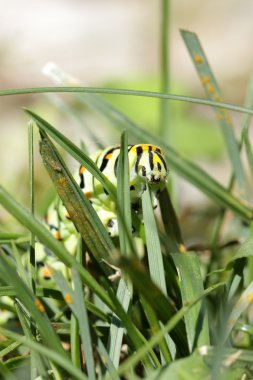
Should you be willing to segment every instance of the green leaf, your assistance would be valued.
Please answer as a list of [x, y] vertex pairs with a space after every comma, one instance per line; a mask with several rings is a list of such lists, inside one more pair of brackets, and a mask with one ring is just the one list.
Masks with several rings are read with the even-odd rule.
[[[188, 304], [191, 300], [195, 299], [203, 294], [204, 290], [202, 276], [201, 278], [200, 264], [196, 254], [187, 252], [188, 253], [173, 253], [172, 256], [179, 275], [179, 281], [183, 305]], [[186, 328], [189, 348], [191, 353], [196, 347], [209, 344], [209, 329], [207, 315], [207, 310], [204, 303], [199, 303], [192, 307], [185, 317]]]
[[165, 188], [161, 193], [159, 197], [160, 209], [166, 236], [165, 235], [164, 241], [168, 247], [170, 252], [182, 252], [186, 250], [185, 245], [184, 247], [183, 240], [181, 234], [180, 228], [176, 214], [167, 188]]
[[0, 96], [5, 96], [18, 95], [29, 94], [52, 93], [71, 93], [104, 94], [118, 95], [131, 96], [139, 96], [151, 98], [155, 98], [188, 102], [193, 103], [205, 105], [213, 107], [218, 107], [227, 109], [238, 112], [247, 113], [253, 115], [253, 110], [243, 107], [232, 104], [208, 100], [200, 98], [171, 94], [166, 94], [158, 92], [150, 91], [133, 90], [125, 89], [102, 88], [94, 87], [70, 86], [65, 86], [57, 87], [51, 86], [53, 87], [38, 87], [30, 88], [8, 89], [0, 91]]
[[39, 299], [35, 297], [24, 281], [23, 282], [19, 276], [17, 276], [16, 269], [12, 261], [8, 258], [1, 251], [0, 258], [0, 269], [1, 277], [7, 285], [12, 285], [16, 291], [17, 297], [20, 301], [30, 313], [31, 317], [36, 323], [45, 344], [50, 347], [61, 355], [67, 358], [67, 354], [63, 349], [59, 339], [55, 333], [46, 315], [45, 314], [45, 310], [43, 305]]
[[114, 199], [116, 199], [116, 192], [114, 187], [111, 183], [103, 174], [89, 156], [88, 156], [80, 149], [62, 134], [46, 121], [35, 113], [27, 109], [24, 109], [27, 114], [32, 117], [32, 118], [40, 129], [41, 130], [47, 133], [60, 145], [91, 172], [92, 175], [99, 181], [112, 197]]
[[226, 330], [224, 334], [224, 341], [228, 340], [229, 335], [242, 313], [249, 307], [253, 300], [253, 280], [246, 289], [242, 292], [240, 297], [236, 303], [233, 307], [227, 322]]
[[129, 372], [131, 368], [133, 368], [141, 359], [145, 355], [163, 339], [165, 334], [171, 331], [179, 322], [190, 309], [193, 306], [201, 299], [209, 294], [218, 288], [225, 285], [224, 283], [220, 283], [205, 290], [202, 296], [192, 302], [186, 306], [183, 306], [157, 333], [157, 334], [150, 339], [145, 346], [143, 346], [133, 355], [124, 362], [120, 366], [118, 370], [118, 374], [121, 375]]
[[67, 281], [60, 272], [55, 271], [53, 275], [61, 291], [66, 302], [78, 320], [79, 330], [87, 368], [88, 376], [91, 380], [95, 380], [95, 366], [93, 357], [92, 346], [92, 342], [90, 332], [87, 309], [86, 309], [84, 301], [84, 296], [80, 279], [78, 273], [74, 271], [72, 275], [73, 280], [74, 290], [72, 290]]
[[13, 332], [6, 329], [0, 327], [0, 333], [7, 337], [9, 337], [16, 340], [16, 341], [21, 343], [45, 357], [57, 364], [64, 369], [71, 375], [73, 379], [84, 380], [88, 380], [84, 373], [83, 373], [73, 365], [67, 355], [62, 355], [58, 352], [54, 350], [44, 346], [40, 344]]
[[119, 231], [120, 249], [122, 255], [129, 255], [134, 249], [132, 241], [132, 229], [131, 206], [130, 195], [129, 172], [128, 149], [128, 144], [127, 135], [124, 131], [121, 138], [121, 147], [118, 159], [117, 186], [117, 206], [119, 213], [118, 217]]
[[[172, 303], [164, 294], [159, 288], [159, 287], [152, 282], [149, 275], [139, 261], [135, 259], [128, 259], [122, 256], [119, 261], [120, 266], [130, 277], [133, 283], [133, 285], [139, 293], [147, 302], [152, 308], [155, 312], [159, 320], [164, 324], [174, 316], [177, 311]], [[177, 349], [182, 356], [188, 353], [185, 332], [185, 327], [182, 321], [174, 328], [176, 329], [171, 332], [171, 336], [174, 341]]]
[[[203, 49], [196, 34], [188, 31], [181, 31], [181, 34], [187, 47], [206, 93], [209, 99], [217, 101], [222, 101], [221, 96], [221, 92], [215, 79]], [[245, 186], [245, 175], [240, 156], [239, 146], [237, 141], [235, 135], [231, 118], [227, 111], [218, 107], [216, 110], [217, 117], [223, 136], [224, 142], [226, 146], [233, 170], [238, 181], [241, 192]]]
[[147, 247], [149, 267], [151, 278], [154, 283], [160, 288], [164, 295], [167, 295], [166, 283], [165, 278], [162, 254], [160, 244], [154, 213], [150, 196], [150, 191], [147, 183], [146, 188], [142, 195], [142, 201], [143, 219], [145, 231], [145, 236]]
[[231, 262], [227, 265], [227, 269], [231, 269], [231, 268], [233, 265], [235, 260], [243, 258], [245, 258], [253, 256], [253, 236], [250, 236], [240, 247], [237, 251]]
[[[109, 236], [92, 206], [69, 171], [59, 153], [44, 132], [41, 132], [41, 139], [40, 150], [43, 162], [54, 184], [59, 195], [69, 214], [72, 221], [81, 235], [89, 250], [96, 259], [97, 260], [106, 260], [111, 256], [111, 252], [115, 249], [113, 244]], [[103, 266], [108, 276], [110, 273], [108, 265]]]
[[[115, 367], [118, 367], [119, 363], [122, 344], [123, 337], [124, 333], [124, 326], [121, 321], [119, 321], [118, 317], [114, 314], [112, 317], [109, 333], [108, 342], [108, 352], [111, 360]], [[121, 279], [118, 286], [117, 291], [117, 298], [120, 303], [125, 311], [127, 312], [130, 304], [131, 298], [131, 294], [127, 286], [125, 280]]]
[[112, 303], [110, 298], [102, 287], [98, 283], [90, 273], [70, 255], [62, 243], [54, 238], [41, 222], [40, 222], [19, 204], [0, 186], [0, 202], [4, 208], [18, 220], [27, 228], [35, 234], [41, 242], [47, 246], [63, 263], [69, 267], [74, 266], [72, 267], [76, 268], [85, 284], [93, 290], [107, 305], [110, 309], [114, 310], [114, 304]]

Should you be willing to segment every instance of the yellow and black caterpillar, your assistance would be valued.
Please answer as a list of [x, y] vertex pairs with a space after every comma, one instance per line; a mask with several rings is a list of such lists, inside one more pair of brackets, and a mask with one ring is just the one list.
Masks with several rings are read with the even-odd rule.
[[[166, 185], [168, 171], [163, 152], [159, 147], [149, 144], [140, 144], [138, 145], [128, 145], [130, 197], [132, 210], [140, 219], [142, 218], [141, 205], [141, 196], [148, 181], [154, 209], [157, 205], [157, 197]], [[79, 170], [74, 177], [87, 198], [90, 200], [102, 223], [111, 237], [118, 237], [118, 228], [116, 204], [109, 195], [98, 180], [83, 166], [80, 166]], [[55, 238], [62, 241], [71, 254], [75, 254], [77, 242], [77, 235], [75, 227], [71, 221], [67, 211], [59, 198], [52, 203], [47, 212], [46, 219], [47, 224]], [[96, 164], [100, 170], [115, 187], [117, 186], [118, 162], [120, 150], [120, 146], [112, 146], [94, 153], [91, 158]], [[51, 261], [52, 266], [54, 260], [44, 254], [38, 259], [39, 275], [40, 279], [49, 280], [51, 275], [46, 269], [45, 262]], [[62, 263], [58, 262], [57, 266], [63, 270], [64, 267]], [[133, 232], [136, 230], [133, 225]]]
[[[167, 178], [168, 171], [162, 150], [154, 145], [144, 144], [132, 145], [128, 147], [130, 193], [131, 207], [137, 214], [140, 209], [140, 199], [145, 187], [146, 179], [149, 184], [152, 197], [153, 206], [156, 207], [158, 195], [165, 186]], [[113, 237], [118, 235], [118, 228], [115, 203], [97, 179], [91, 173], [86, 170], [84, 166], [80, 166], [79, 172], [74, 176], [85, 195], [90, 201], [97, 212], [100, 219], [110, 235]], [[120, 146], [113, 146], [97, 152], [91, 156], [92, 159], [101, 171], [116, 188], [117, 185], [118, 162]], [[47, 222], [52, 232], [57, 239], [61, 240], [65, 240], [66, 235], [64, 225], [69, 224], [70, 219], [68, 214], [61, 202], [56, 201], [49, 209], [47, 215]]]

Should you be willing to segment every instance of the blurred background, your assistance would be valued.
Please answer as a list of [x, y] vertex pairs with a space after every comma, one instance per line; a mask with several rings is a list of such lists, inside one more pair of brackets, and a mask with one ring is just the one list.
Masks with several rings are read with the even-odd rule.
[[[161, 90], [160, 75], [160, 48], [161, 2], [149, 0], [72, 0], [36, 1], [0, 0], [0, 89], [54, 85], [41, 71], [48, 62], [53, 62], [88, 86], [103, 86], [157, 91]], [[253, 2], [249, 0], [214, 0], [207, 2], [200, 0], [171, 0], [169, 13], [170, 27], [170, 92], [190, 96], [205, 97], [204, 92], [180, 34], [180, 28], [196, 32], [203, 46], [226, 102], [243, 104], [252, 66], [253, 52], [251, 48], [253, 29], [252, 17]], [[39, 94], [33, 95], [4, 97], [0, 99], [0, 146], [1, 182], [22, 204], [28, 205], [28, 180], [27, 117], [22, 110], [22, 106], [31, 108], [79, 144], [81, 140], [86, 142], [85, 129], [58, 108], [52, 96]], [[213, 110], [207, 107], [176, 102], [171, 102], [169, 126], [172, 130], [170, 143], [179, 151], [202, 166], [215, 178], [226, 186], [231, 172]], [[159, 119], [159, 101], [150, 99], [116, 96], [106, 98], [143, 127], [156, 131]], [[182, 181], [178, 202], [184, 215], [208, 201], [205, 196]], [[106, 123], [95, 115], [84, 111], [83, 120], [95, 133], [98, 141], [106, 145], [119, 142], [119, 134], [105, 132]], [[46, 203], [50, 184], [41, 163], [36, 138], [35, 145], [36, 167], [36, 183], [38, 187], [38, 212], [42, 214]], [[241, 115], [232, 114], [236, 129], [240, 129]], [[71, 102], [71, 95], [62, 95], [61, 99]], [[88, 144], [90, 152], [96, 148], [96, 142]]]

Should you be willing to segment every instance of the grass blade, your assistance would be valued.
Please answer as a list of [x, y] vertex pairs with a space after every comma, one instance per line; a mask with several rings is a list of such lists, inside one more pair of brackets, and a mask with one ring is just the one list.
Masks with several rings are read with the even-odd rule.
[[51, 125], [46, 121], [42, 118], [33, 112], [27, 109], [24, 109], [27, 114], [29, 114], [36, 123], [39, 128], [43, 131], [47, 133], [54, 138], [56, 142], [60, 145], [68, 152], [77, 160], [87, 168], [96, 179], [101, 182], [103, 186], [114, 199], [116, 199], [116, 193], [115, 189], [108, 179], [101, 172], [97, 167], [95, 163], [80, 149]]
[[122, 255], [129, 255], [132, 250], [132, 231], [131, 208], [130, 194], [129, 173], [128, 150], [128, 144], [127, 135], [125, 131], [123, 131], [121, 139], [121, 147], [118, 162], [117, 187], [117, 202], [119, 214], [118, 216], [119, 230], [120, 249]]
[[[169, 87], [170, 89], [169, 83], [170, 79], [169, 66], [169, 18], [170, 0], [161, 0], [161, 33], [160, 50], [161, 84], [161, 93], [169, 93]], [[170, 103], [164, 100], [161, 100], [160, 105], [160, 133], [161, 137], [167, 141], [170, 137], [169, 123], [170, 109]]]
[[70, 255], [62, 243], [54, 238], [46, 228], [42, 224], [20, 205], [0, 186], [0, 202], [5, 209], [18, 220], [27, 228], [35, 234], [41, 242], [47, 246], [63, 263], [69, 267], [74, 266], [72, 267], [76, 268], [85, 284], [93, 290], [107, 305], [110, 309], [114, 310], [114, 306], [110, 299], [103, 288], [99, 285], [92, 275]]
[[147, 183], [145, 190], [142, 195], [142, 203], [143, 217], [145, 232], [145, 236], [147, 247], [149, 266], [150, 273], [152, 281], [160, 288], [164, 295], [167, 295], [166, 283], [165, 279], [163, 261], [162, 255], [158, 233], [151, 200], [150, 195], [150, 191]]
[[196, 299], [186, 306], [184, 306], [169, 320], [167, 322], [156, 335], [152, 337], [146, 345], [141, 347], [137, 352], [123, 363], [120, 366], [118, 370], [118, 375], [122, 375], [126, 373], [138, 363], [142, 358], [144, 356], [162, 340], [165, 334], [171, 332], [175, 327], [192, 307], [203, 298], [218, 288], [224, 286], [224, 283], [219, 283], [214, 286], [209, 288], [205, 290], [202, 296]]
[[[204, 291], [199, 262], [197, 255], [193, 253], [188, 253], [182, 254], [174, 253], [172, 256], [178, 272], [182, 299], [182, 303], [186, 304], [190, 301], [197, 298], [202, 295]], [[185, 317], [186, 329], [189, 349], [192, 353], [194, 349], [202, 345], [209, 345], [209, 329], [207, 315], [207, 311], [203, 304], [197, 304], [192, 307]]]
[[[187, 47], [206, 93], [209, 99], [217, 101], [222, 101], [221, 96], [221, 92], [215, 79], [205, 54], [202, 48], [198, 38], [195, 33], [185, 31], [181, 31], [181, 34]], [[241, 191], [245, 186], [245, 175], [240, 156], [239, 146], [235, 136], [231, 118], [227, 111], [223, 109], [216, 109], [217, 116], [223, 136], [224, 142], [226, 146], [233, 170], [238, 181], [238, 184]]]
[[[244, 143], [248, 162], [251, 172], [251, 177], [253, 174], [253, 156], [252, 149], [249, 132], [250, 121], [251, 119], [250, 115], [249, 115], [244, 114], [242, 120], [242, 143]], [[249, 80], [249, 81], [247, 93], [245, 101], [245, 106], [249, 107], [247, 108], [252, 108], [253, 106], [253, 69]]]
[[63, 368], [71, 375], [73, 379], [84, 380], [88, 380], [88, 378], [78, 369], [73, 365], [67, 355], [66, 357], [61, 355], [56, 351], [44, 346], [18, 334], [0, 327], [0, 332], [5, 336], [13, 339], [16, 341], [21, 343], [26, 346], [57, 364], [58, 366]]
[[236, 323], [241, 314], [249, 307], [252, 302], [253, 298], [253, 280], [249, 285], [242, 293], [240, 297], [234, 306], [228, 320], [226, 328], [226, 331], [224, 335], [224, 341], [228, 340], [229, 335]]
[[74, 271], [72, 276], [74, 284], [74, 290], [72, 290], [66, 280], [60, 272], [55, 271], [53, 275], [61, 291], [66, 302], [76, 317], [78, 321], [79, 328], [82, 345], [84, 351], [86, 363], [87, 368], [88, 376], [91, 380], [95, 380], [95, 366], [93, 356], [92, 347], [92, 343], [88, 318], [87, 310], [85, 306], [84, 299], [81, 282], [77, 272]]
[[171, 201], [170, 195], [166, 187], [161, 193], [159, 197], [159, 201], [161, 213], [162, 218], [166, 236], [166, 244], [169, 248], [169, 252], [184, 252], [186, 249], [184, 245], [176, 213], [174, 209], [173, 205]]
[[0, 268], [1, 278], [4, 279], [5, 283], [14, 287], [17, 293], [17, 297], [20, 301], [30, 313], [32, 318], [36, 322], [41, 335], [46, 345], [54, 350], [67, 359], [67, 354], [63, 349], [58, 337], [55, 333], [48, 319], [45, 314], [45, 310], [43, 305], [39, 299], [35, 297], [31, 291], [25, 283], [18, 277], [16, 273], [16, 269], [13, 264], [11, 260], [2, 253], [1, 252], [0, 259], [1, 264]]
[[171, 94], [166, 94], [158, 92], [151, 91], [133, 90], [125, 89], [103, 88], [94, 87], [72, 86], [65, 86], [57, 87], [51, 86], [53, 87], [45, 87], [23, 88], [0, 90], [0, 96], [6, 96], [21, 95], [30, 94], [53, 93], [73, 93], [102, 94], [115, 95], [134, 96], [138, 96], [150, 98], [173, 100], [205, 105], [213, 107], [223, 108], [237, 112], [245, 113], [253, 115], [253, 110], [243, 107], [228, 103], [221, 102], [208, 100], [206, 99], [187, 96]]
[[[91, 204], [82, 191], [77, 183], [73, 178], [70, 172], [56, 149], [44, 132], [41, 132], [41, 139], [40, 150], [43, 162], [54, 184], [59, 195], [69, 214], [72, 221], [81, 235], [90, 252], [98, 260], [107, 260], [110, 256], [113, 249], [114, 251], [114, 245]], [[108, 265], [104, 265], [108, 275], [110, 274]]]
[[[109, 356], [116, 369], [119, 364], [121, 350], [124, 331], [124, 326], [114, 313], [111, 323], [109, 333], [108, 350]], [[124, 280], [121, 279], [118, 286], [117, 291], [117, 298], [120, 303], [125, 311], [127, 312], [131, 299], [131, 294]]]
[[[139, 293], [147, 302], [152, 308], [155, 312], [159, 320], [164, 324], [176, 314], [176, 310], [168, 298], [166, 298], [162, 291], [150, 280], [150, 276], [145, 270], [139, 261], [135, 259], [128, 259], [122, 256], [119, 263], [122, 268], [130, 277], [133, 283], [133, 285]], [[175, 331], [171, 331], [171, 336], [175, 343], [178, 350], [182, 356], [186, 355], [188, 351], [187, 347], [184, 322], [180, 322], [178, 326], [176, 326]]]

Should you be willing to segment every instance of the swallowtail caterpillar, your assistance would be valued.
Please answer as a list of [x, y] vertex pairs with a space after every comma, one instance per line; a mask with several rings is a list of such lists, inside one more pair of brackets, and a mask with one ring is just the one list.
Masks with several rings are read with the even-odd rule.
[[[133, 211], [140, 219], [142, 218], [141, 205], [141, 196], [146, 186], [146, 181], [148, 182], [152, 199], [153, 208], [157, 207], [157, 198], [166, 185], [168, 172], [167, 166], [163, 152], [159, 147], [149, 144], [128, 145], [129, 172], [130, 194], [131, 206]], [[89, 199], [108, 233], [112, 237], [118, 236], [118, 231], [117, 212], [115, 203], [100, 183], [84, 166], [80, 166], [79, 171], [74, 177], [87, 198]], [[60, 199], [56, 199], [49, 208], [47, 213], [46, 220], [51, 232], [57, 239], [62, 241], [71, 254], [75, 254], [77, 242], [77, 235], [75, 227], [71, 221], [67, 211]], [[118, 164], [120, 150], [120, 146], [112, 146], [91, 155], [91, 159], [95, 162], [100, 170], [116, 188], [117, 184]], [[50, 274], [46, 266], [40, 265], [47, 262], [46, 256], [42, 254], [39, 267], [39, 278], [50, 282], [51, 278]], [[133, 234], [136, 228], [133, 225]], [[53, 260], [51, 264], [53, 267]]]
[[[168, 172], [167, 167], [162, 150], [154, 145], [144, 144], [134, 145], [128, 147], [130, 191], [131, 206], [135, 213], [141, 213], [141, 196], [145, 188], [146, 180], [149, 184], [152, 198], [153, 207], [157, 207], [157, 198], [165, 186]], [[86, 170], [84, 166], [80, 166], [79, 172], [75, 178], [86, 197], [89, 199], [110, 236], [114, 237], [118, 235], [117, 210], [114, 202], [100, 183], [91, 173]], [[52, 233], [57, 239], [65, 241], [68, 234], [75, 233], [75, 228], [71, 222], [67, 211], [60, 201], [57, 200], [49, 207], [46, 219]], [[91, 157], [101, 171], [116, 188], [117, 185], [118, 160], [120, 151], [120, 146], [113, 146], [97, 152]], [[66, 231], [66, 223], [68, 227]]]

